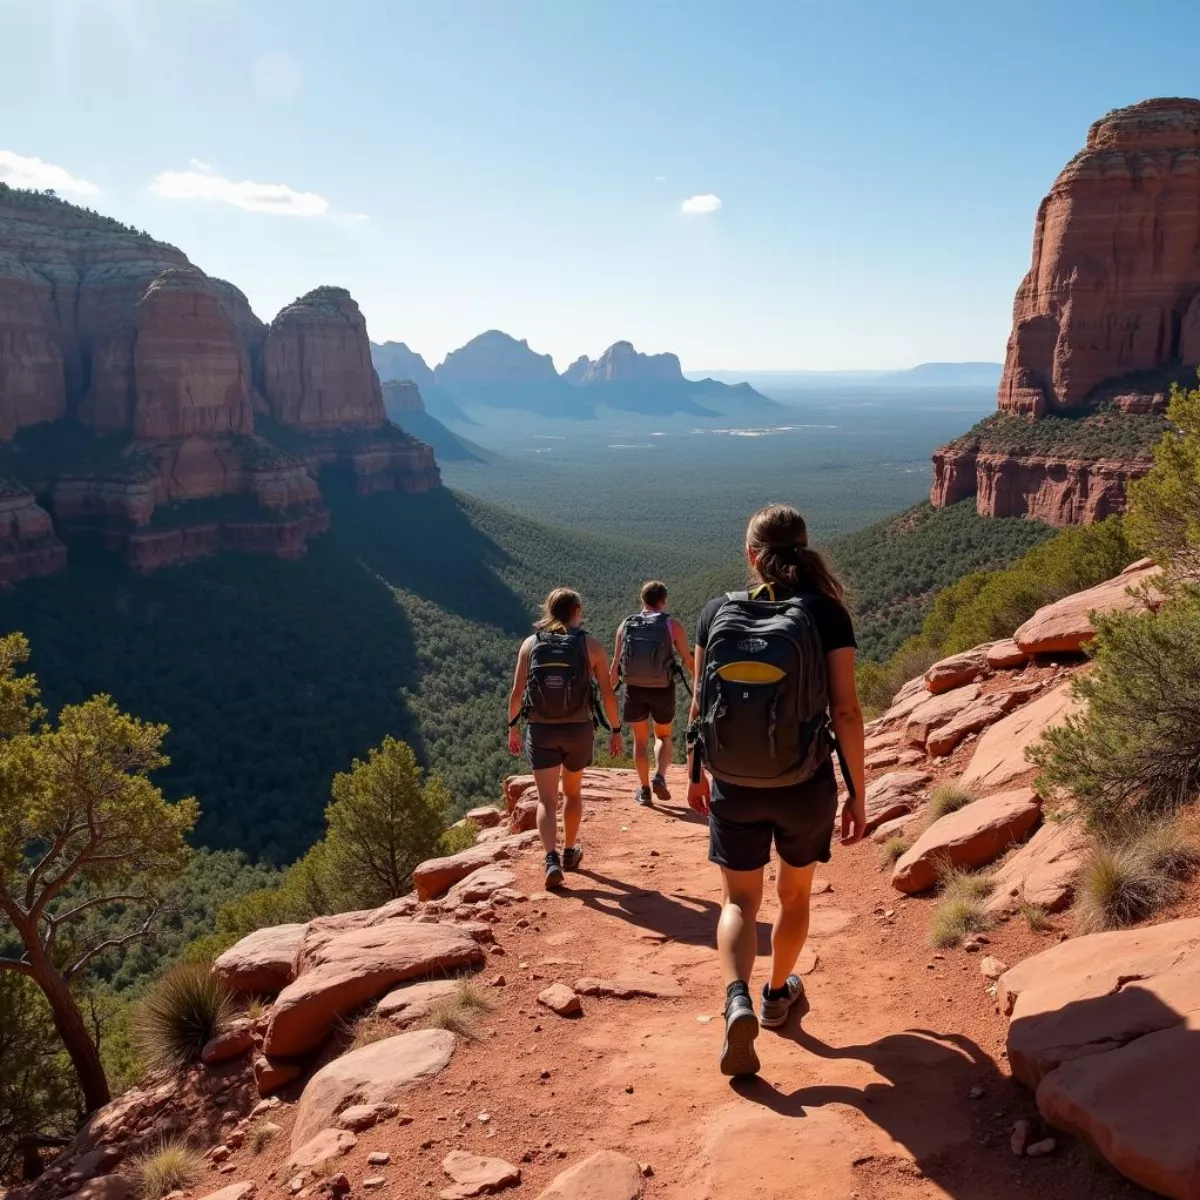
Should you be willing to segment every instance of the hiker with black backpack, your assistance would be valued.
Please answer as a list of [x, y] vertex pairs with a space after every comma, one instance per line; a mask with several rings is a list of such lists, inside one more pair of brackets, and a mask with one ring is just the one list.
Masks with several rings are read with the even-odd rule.
[[[675, 711], [677, 679], [686, 678], [679, 663], [691, 660], [686, 632], [681, 623], [666, 611], [667, 589], [663, 582], [649, 581], [641, 587], [642, 610], [621, 622], [616, 635], [611, 679], [614, 688], [624, 682], [622, 720], [630, 726], [634, 743], [633, 756], [640, 783], [634, 798], [639, 805], [650, 806], [653, 796], [665, 801], [671, 798], [664, 774], [673, 757], [672, 729]], [[652, 723], [655, 742], [655, 774], [650, 777], [649, 746]]]
[[[533, 634], [524, 641], [519, 651], [509, 703], [509, 751], [519, 755], [523, 746], [518, 726], [522, 718], [528, 723], [524, 746], [529, 757], [538, 795], [537, 827], [546, 852], [545, 887], [558, 888], [564, 884], [564, 870], [577, 870], [583, 853], [577, 837], [582, 816], [582, 771], [592, 763], [596, 727], [603, 723], [610, 731], [609, 751], [616, 758], [623, 752], [617, 701], [611, 682], [604, 647], [582, 629], [582, 601], [577, 591], [559, 587], [549, 593]], [[557, 816], [560, 782], [563, 796], [564, 851], [560, 857], [557, 847]]]
[[[802, 982], [792, 971], [807, 938], [811, 887], [816, 863], [829, 861], [839, 798], [831, 754], [836, 752], [849, 795], [841, 814], [841, 844], [861, 841], [865, 827], [863, 718], [855, 687], [855, 637], [840, 583], [818, 553], [808, 548], [805, 521], [794, 508], [773, 504], [752, 516], [746, 533], [746, 556], [753, 579], [749, 590], [714, 598], [702, 610], [696, 637], [693, 699], [688, 733], [689, 807], [710, 821], [710, 859], [721, 868], [725, 892], [716, 939], [725, 983], [725, 1035], [719, 1067], [729, 1076], [752, 1075], [760, 1069], [754, 1043], [760, 1027], [780, 1027], [803, 994]], [[763, 986], [758, 1016], [748, 987], [756, 955], [756, 922], [772, 840], [776, 846], [779, 910], [773, 923], [770, 980]]]

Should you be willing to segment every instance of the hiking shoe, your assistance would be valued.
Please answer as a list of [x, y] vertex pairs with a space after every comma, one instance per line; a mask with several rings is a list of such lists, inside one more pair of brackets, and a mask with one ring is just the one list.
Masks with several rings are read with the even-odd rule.
[[669, 801], [671, 798], [671, 794], [663, 775], [656, 774], [652, 779], [651, 784], [654, 796], [663, 801]]
[[804, 988], [801, 980], [796, 974], [788, 975], [785, 985], [786, 996], [776, 999], [769, 998], [767, 986], [764, 986], [759, 1019], [762, 1026], [766, 1028], [776, 1028], [785, 1024], [792, 1008], [804, 995]]
[[565, 849], [562, 856], [562, 866], [565, 871], [577, 871], [583, 856], [583, 848], [580, 846], [570, 847]]
[[650, 786], [639, 787], [635, 792], [635, 800], [638, 805], [648, 807], [652, 805], [652, 795]]
[[730, 1077], [749, 1076], [757, 1074], [761, 1066], [753, 1044], [759, 1032], [759, 1026], [750, 996], [738, 994], [727, 1001], [725, 1012], [725, 1038], [721, 1053], [720, 1069], [723, 1074]]
[[545, 877], [545, 886], [547, 890], [561, 888], [565, 882], [563, 868], [558, 851], [551, 851], [546, 854]]

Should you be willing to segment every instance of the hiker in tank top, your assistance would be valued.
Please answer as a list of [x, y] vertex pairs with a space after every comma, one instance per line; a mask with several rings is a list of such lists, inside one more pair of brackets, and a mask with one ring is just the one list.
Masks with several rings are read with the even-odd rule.
[[[634, 743], [633, 756], [640, 783], [634, 799], [641, 805], [650, 806], [652, 794], [662, 800], [671, 799], [664, 774], [673, 757], [672, 731], [676, 697], [676, 680], [682, 672], [678, 663], [691, 661], [686, 632], [681, 623], [666, 611], [667, 587], [659, 581], [649, 581], [641, 587], [642, 611], [621, 622], [616, 635], [611, 680], [614, 690], [623, 679], [625, 688], [621, 719], [631, 727]], [[652, 724], [655, 741], [655, 775], [650, 776], [649, 747]]]
[[[755, 1074], [760, 1066], [754, 1043], [760, 1027], [782, 1027], [804, 990], [793, 969], [808, 934], [810, 892], [816, 863], [829, 861], [838, 804], [838, 790], [831, 754], [833, 737], [849, 794], [841, 813], [841, 844], [859, 842], [865, 830], [863, 718], [855, 687], [855, 637], [841, 586], [819, 554], [808, 548], [805, 523], [797, 510], [780, 505], [764, 508], [751, 519], [746, 533], [746, 556], [753, 579], [749, 591], [713, 598], [703, 609], [696, 635], [693, 700], [688, 735], [689, 807], [710, 820], [710, 859], [722, 869], [724, 898], [716, 934], [726, 992], [721, 1071], [730, 1076]], [[776, 886], [780, 906], [772, 928], [770, 972], [756, 1017], [749, 987], [756, 954], [756, 922], [772, 840], [778, 855]]]
[[[581, 774], [592, 761], [596, 725], [603, 714], [610, 729], [609, 752], [618, 758], [623, 751], [616, 697], [610, 681], [609, 666], [602, 645], [582, 630], [582, 598], [573, 589], [557, 588], [548, 595], [534, 632], [520, 647], [509, 703], [509, 751], [519, 755], [523, 744], [517, 724], [523, 717], [528, 725], [523, 747], [528, 755], [538, 794], [537, 826], [546, 854], [546, 888], [559, 888], [564, 882], [564, 870], [577, 870], [583, 853], [577, 838], [582, 815]], [[560, 782], [563, 796], [564, 849], [560, 858], [557, 846], [557, 817]]]

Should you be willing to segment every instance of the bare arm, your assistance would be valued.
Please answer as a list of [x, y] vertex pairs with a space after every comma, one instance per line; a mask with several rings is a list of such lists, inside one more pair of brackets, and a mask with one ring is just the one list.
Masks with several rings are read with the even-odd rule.
[[850, 775], [846, 783], [853, 788], [853, 799], [848, 800], [843, 814], [842, 839], [844, 843], [860, 840], [865, 831], [865, 750], [864, 723], [855, 683], [855, 650], [851, 646], [827, 654], [831, 722]]
[[527, 680], [529, 659], [533, 638], [529, 637], [523, 642], [518, 655], [512, 687], [509, 698], [508, 717], [510, 723], [514, 722], [520, 713], [524, 700]]
[[625, 626], [623, 621], [618, 628], [615, 641], [613, 661], [611, 666], [610, 681], [614, 689], [619, 685], [620, 665], [625, 632]]
[[692, 656], [688, 643], [686, 631], [681, 622], [672, 617], [670, 621], [673, 645], [680, 658], [681, 663], [686, 665], [690, 661]]
[[[701, 767], [696, 778], [694, 762], [695, 746], [689, 743], [687, 750], [688, 789], [687, 802], [694, 812], [702, 816], [707, 816], [710, 802], [710, 786], [708, 778]], [[697, 644], [694, 651], [693, 678], [693, 687], [689, 715], [689, 726], [694, 723], [699, 713], [699, 682], [703, 674], [705, 654], [705, 648]]]
[[620, 713], [607, 659], [603, 646], [596, 640], [589, 636], [587, 642], [589, 657], [593, 673], [599, 684], [606, 715], [610, 724], [614, 730], [620, 726]]

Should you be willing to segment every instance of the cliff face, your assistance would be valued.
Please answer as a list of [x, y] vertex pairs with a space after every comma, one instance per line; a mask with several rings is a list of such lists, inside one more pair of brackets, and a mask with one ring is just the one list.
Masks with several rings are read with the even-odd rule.
[[998, 414], [935, 454], [931, 502], [938, 507], [976, 495], [979, 513], [988, 516], [1028, 515], [1059, 525], [1091, 522], [1124, 510], [1126, 485], [1150, 469], [1150, 447], [1160, 435], [1171, 383], [1193, 378], [1200, 359], [1200, 100], [1158, 98], [1112, 112], [1091, 125], [1085, 147], [1063, 169], [1037, 211], [1031, 268], [1017, 290], [1005, 365], [998, 392]]
[[1018, 289], [999, 398], [1000, 409], [1040, 416], [1047, 412], [1079, 408], [1098, 385], [1118, 377], [1200, 359], [1200, 100], [1158, 98], [1112, 112], [1091, 125], [1085, 147], [1063, 170], [1037, 211], [1032, 266]]
[[[317, 479], [327, 466], [348, 468], [361, 494], [386, 488], [421, 492], [440, 483], [432, 451], [387, 422], [362, 315], [347, 291], [322, 287], [286, 308], [267, 331], [238, 289], [191, 266], [181, 251], [62, 201], [0, 187], [0, 460], [13, 481], [0, 490], [0, 587], [65, 565], [66, 551], [57, 535], [93, 534], [141, 570], [230, 549], [294, 558], [330, 522]], [[277, 420], [258, 430], [255, 416]]]
[[680, 384], [684, 379], [678, 357], [670, 353], [649, 355], [637, 352], [629, 341], [620, 341], [609, 347], [599, 359], [589, 363], [579, 374], [577, 382], [582, 386], [598, 383], [633, 384], [656, 383]]

